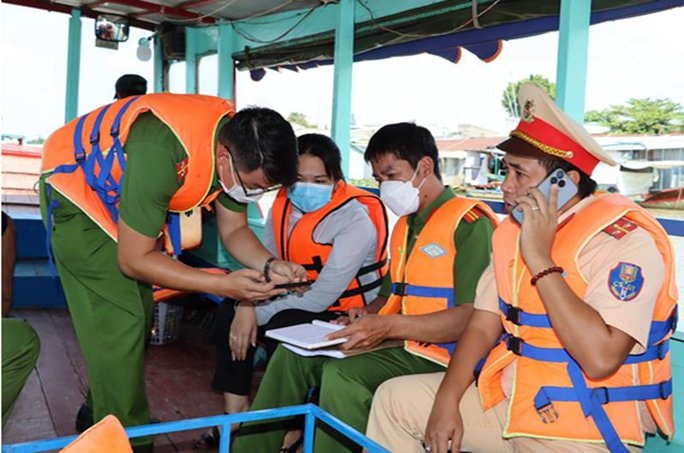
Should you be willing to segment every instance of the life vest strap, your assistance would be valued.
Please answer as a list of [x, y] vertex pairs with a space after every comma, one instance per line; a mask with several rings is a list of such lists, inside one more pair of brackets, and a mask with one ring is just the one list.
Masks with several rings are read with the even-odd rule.
[[[516, 337], [508, 334], [505, 339], [507, 349], [517, 355], [528, 358], [544, 362], [563, 363], [567, 363], [574, 362], [574, 359], [569, 355], [565, 349], [559, 348], [546, 348], [535, 346], [525, 342], [522, 338]], [[648, 347], [644, 353], [636, 355], [628, 355], [623, 364], [634, 364], [646, 362], [658, 359], [661, 360], [666, 356], [670, 349], [669, 340], [664, 342], [654, 345]]]
[[391, 290], [392, 294], [403, 297], [404, 296], [412, 296], [430, 298], [443, 298], [448, 299], [450, 308], [454, 305], [454, 298], [453, 287], [437, 287], [413, 285], [401, 282], [393, 282]]
[[[655, 384], [642, 385], [625, 387], [599, 387], [591, 388], [591, 399], [602, 405], [613, 402], [624, 402], [637, 400], [641, 401], [659, 399], [667, 399], [672, 393], [673, 384], [672, 385], [672, 378]], [[574, 388], [570, 387], [545, 386], [541, 388], [535, 397], [535, 406], [537, 410], [549, 404], [553, 401], [568, 402], [576, 402], [578, 399]]]
[[366, 293], [382, 285], [382, 278], [378, 278], [372, 282], [349, 290], [344, 291], [340, 297], [341, 298], [353, 297], [354, 296]]
[[579, 365], [574, 360], [568, 363], [567, 370], [574, 388], [574, 390], [585, 417], [591, 416], [595, 424], [611, 453], [628, 453], [628, 450], [622, 442], [612, 423], [601, 404], [600, 404], [591, 397], [591, 392], [587, 385]]
[[502, 298], [499, 298], [499, 307], [505, 318], [509, 321], [517, 325], [545, 328], [550, 328], [551, 324], [547, 315], [543, 314], [539, 314], [527, 313], [518, 307], [507, 304]]
[[[548, 315], [544, 314], [540, 314], [528, 313], [519, 308], [506, 303], [502, 298], [499, 298], [499, 308], [506, 320], [520, 326], [525, 326], [541, 328], [551, 328], [552, 326]], [[648, 341], [648, 345], [654, 345], [660, 342], [676, 329], [678, 317], [678, 308], [676, 305], [673, 311], [669, 318], [664, 321], [652, 321]]]
[[374, 272], [381, 269], [385, 266], [387, 262], [387, 258], [384, 258], [384, 259], [369, 265], [360, 268], [356, 275], [358, 277], [359, 277], [366, 274]]
[[[360, 268], [354, 277], [360, 277], [367, 274], [371, 273], [383, 268], [387, 264], [387, 260], [386, 258], [366, 266]], [[321, 272], [324, 266], [321, 257], [318, 255], [312, 257], [312, 262], [307, 264], [303, 264], [304, 269], [308, 271], [316, 271], [317, 273]]]
[[167, 224], [167, 233], [169, 236], [174, 255], [178, 255], [182, 252], [181, 232], [181, 228], [180, 213], [175, 213], [169, 212], [167, 215], [166, 226]]
[[308, 264], [304, 264], [303, 266], [305, 270], [310, 271], [314, 271], [318, 273], [320, 273], [323, 268], [323, 263], [321, 257], [318, 255], [312, 257], [312, 262]]
[[678, 305], [675, 305], [670, 317], [664, 321], [652, 321], [649, 336], [648, 343], [649, 345], [657, 343], [667, 337], [667, 335], [676, 331], [679, 314], [678, 313]]
[[[57, 273], [51, 247], [52, 228], [53, 218], [53, 212], [59, 205], [59, 201], [51, 199], [52, 191], [52, 186], [45, 184], [46, 196], [48, 203], [46, 225], [46, 230], [45, 245], [47, 253], [49, 266], [52, 277], [56, 279]], [[77, 165], [73, 166], [77, 168]]]

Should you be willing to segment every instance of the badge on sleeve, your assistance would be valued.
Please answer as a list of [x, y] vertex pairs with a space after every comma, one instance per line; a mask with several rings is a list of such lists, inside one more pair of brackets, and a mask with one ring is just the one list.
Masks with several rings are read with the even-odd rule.
[[608, 284], [611, 292], [615, 298], [625, 302], [632, 300], [639, 294], [643, 286], [644, 280], [641, 267], [630, 263], [620, 262], [617, 266], [610, 271]]

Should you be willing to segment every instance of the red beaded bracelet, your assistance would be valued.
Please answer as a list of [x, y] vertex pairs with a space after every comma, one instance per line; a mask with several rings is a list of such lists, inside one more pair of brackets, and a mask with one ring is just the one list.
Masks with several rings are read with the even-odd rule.
[[544, 277], [553, 273], [564, 273], [564, 269], [562, 267], [558, 266], [554, 266], [543, 270], [538, 273], [531, 278], [530, 283], [532, 286], [536, 286], [537, 281]]

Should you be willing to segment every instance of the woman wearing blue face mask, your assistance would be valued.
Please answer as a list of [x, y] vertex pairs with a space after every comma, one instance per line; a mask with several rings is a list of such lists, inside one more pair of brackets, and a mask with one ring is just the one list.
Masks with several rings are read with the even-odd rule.
[[344, 180], [339, 149], [331, 139], [319, 134], [307, 134], [299, 137], [298, 182], [279, 191], [266, 223], [263, 238], [264, 245], [276, 256], [303, 265], [307, 271], [309, 280], [316, 280], [304, 294], [291, 294], [256, 305], [245, 303], [223, 304], [217, 317], [217, 365], [213, 384], [216, 389], [224, 392], [225, 412], [232, 413], [247, 410], [253, 365], [254, 348], [258, 335], [267, 330], [307, 322], [316, 319], [330, 320], [337, 317], [336, 312], [364, 306], [375, 298], [387, 269], [387, 221], [384, 208], [378, 197], [366, 191], [347, 184]]

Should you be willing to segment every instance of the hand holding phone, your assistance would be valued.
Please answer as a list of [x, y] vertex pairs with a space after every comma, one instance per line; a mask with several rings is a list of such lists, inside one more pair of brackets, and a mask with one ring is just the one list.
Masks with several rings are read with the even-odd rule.
[[[579, 192], [576, 185], [563, 169], [557, 168], [551, 172], [537, 187], [547, 201], [549, 197], [552, 185], [556, 184], [558, 187], [557, 210], [563, 206]], [[511, 210], [511, 215], [518, 223], [522, 223], [524, 216], [523, 210], [518, 206], [517, 206]]]
[[275, 285], [274, 289], [289, 289], [303, 287], [311, 285], [315, 280], [306, 280], [308, 281], [296, 282], [291, 282], [279, 284]]

